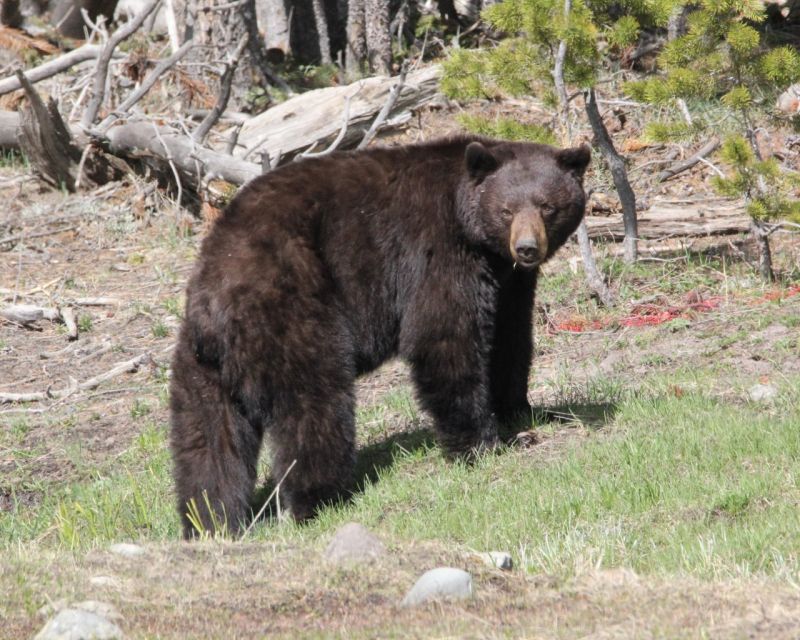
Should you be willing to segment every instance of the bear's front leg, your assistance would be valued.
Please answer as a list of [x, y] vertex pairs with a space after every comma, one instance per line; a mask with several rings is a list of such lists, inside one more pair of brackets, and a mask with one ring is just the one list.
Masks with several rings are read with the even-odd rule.
[[475, 340], [464, 341], [451, 337], [439, 337], [424, 341], [411, 359], [413, 377], [421, 404], [433, 415], [439, 441], [447, 454], [454, 457], [467, 456], [479, 450], [493, 448], [497, 443], [497, 423], [492, 411], [488, 378], [488, 367], [480, 355], [489, 349], [476, 348]]
[[533, 330], [532, 323], [534, 296], [538, 270], [526, 271], [517, 269], [513, 272], [508, 281], [504, 283], [499, 292], [489, 375], [492, 400], [494, 410], [501, 424], [512, 427], [529, 428], [532, 416], [532, 410], [527, 397], [528, 384], [533, 352]]

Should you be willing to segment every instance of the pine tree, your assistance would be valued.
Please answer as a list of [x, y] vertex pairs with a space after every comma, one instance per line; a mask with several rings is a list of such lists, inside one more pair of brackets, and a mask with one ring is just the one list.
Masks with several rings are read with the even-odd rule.
[[456, 49], [446, 64], [442, 88], [445, 93], [458, 99], [493, 98], [502, 95], [537, 95], [556, 109], [556, 126], [561, 144], [570, 144], [570, 111], [566, 91], [557, 85], [563, 79], [564, 84], [585, 90], [586, 114], [602, 152], [611, 169], [623, 208], [626, 232], [625, 259], [630, 263], [636, 259], [636, 220], [635, 197], [628, 181], [623, 160], [616, 151], [598, 113], [593, 88], [599, 77], [604, 56], [636, 42], [643, 26], [667, 25], [678, 0], [620, 0], [614, 1], [562, 0], [507, 0], [485, 10], [482, 15], [493, 28], [510, 35], [494, 48], [481, 50]]
[[[769, 47], [761, 26], [767, 18], [764, 3], [759, 0], [702, 0], [690, 3], [685, 1], [678, 4], [694, 7], [688, 14], [686, 33], [669, 42], [658, 56], [658, 64], [662, 71], [658, 76], [625, 85], [626, 92], [635, 99], [657, 105], [668, 105], [679, 99], [687, 101], [704, 101], [723, 107], [734, 116], [721, 152], [723, 161], [731, 167], [730, 177], [714, 179], [715, 186], [721, 194], [745, 198], [752, 221], [751, 230], [758, 243], [760, 272], [765, 280], [773, 280], [769, 235], [776, 227], [771, 223], [781, 218], [800, 219], [800, 206], [792, 200], [800, 182], [797, 176], [784, 172], [776, 161], [762, 158], [757, 142], [754, 122], [760, 103], [770, 100], [779, 90], [800, 79], [800, 56], [794, 48], [787, 46]], [[667, 118], [648, 124], [646, 136], [656, 140], [681, 139], [706, 126], [702, 119], [692, 117], [692, 123]]]

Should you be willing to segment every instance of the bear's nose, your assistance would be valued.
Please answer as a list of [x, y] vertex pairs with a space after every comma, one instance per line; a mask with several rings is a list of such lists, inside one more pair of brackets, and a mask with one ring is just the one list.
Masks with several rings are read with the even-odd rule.
[[528, 239], [517, 242], [515, 248], [519, 261], [524, 262], [533, 262], [539, 259], [539, 249], [538, 244], [535, 239]]

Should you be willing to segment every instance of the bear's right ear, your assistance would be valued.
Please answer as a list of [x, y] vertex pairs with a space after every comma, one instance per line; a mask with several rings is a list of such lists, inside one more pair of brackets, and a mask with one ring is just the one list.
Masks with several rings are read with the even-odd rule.
[[466, 147], [465, 157], [467, 169], [470, 177], [480, 180], [493, 171], [499, 166], [499, 162], [491, 152], [480, 142], [472, 142]]

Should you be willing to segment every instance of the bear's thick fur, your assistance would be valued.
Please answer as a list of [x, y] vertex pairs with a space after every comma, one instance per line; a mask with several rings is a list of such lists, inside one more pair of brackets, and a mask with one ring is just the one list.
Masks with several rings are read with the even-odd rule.
[[312, 516], [318, 507], [349, 489], [355, 459], [354, 380], [397, 354], [410, 364], [420, 403], [433, 416], [439, 441], [449, 454], [462, 454], [495, 442], [498, 420], [530, 408], [526, 395], [532, 352], [532, 308], [539, 265], [556, 251], [580, 223], [586, 203], [581, 179], [591, 156], [587, 147], [563, 150], [531, 143], [511, 143], [470, 136], [418, 145], [341, 153], [291, 164], [256, 179], [241, 190], [206, 237], [187, 291], [186, 315], [173, 360], [171, 388], [171, 440], [178, 501], [185, 537], [193, 536], [186, 505], [193, 499], [205, 528], [223, 522], [235, 531], [249, 516], [259, 450], [265, 433], [270, 441], [276, 480], [297, 460], [281, 487], [282, 501], [298, 521]]

